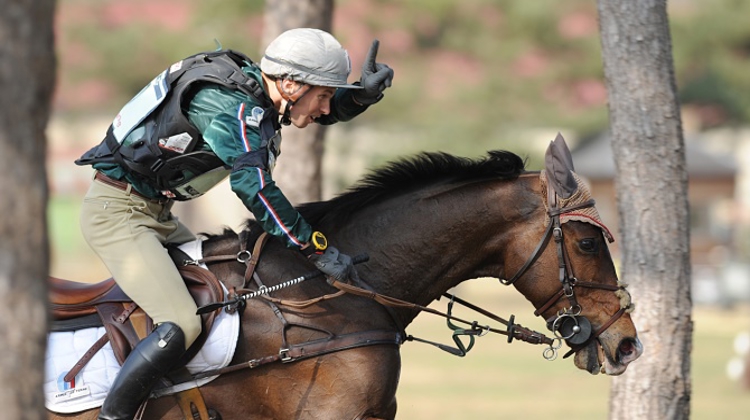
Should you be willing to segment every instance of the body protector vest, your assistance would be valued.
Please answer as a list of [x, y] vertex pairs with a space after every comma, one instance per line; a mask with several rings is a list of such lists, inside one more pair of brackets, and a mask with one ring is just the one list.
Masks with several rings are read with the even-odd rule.
[[104, 162], [118, 164], [135, 176], [148, 182], [159, 190], [166, 197], [181, 200], [188, 200], [202, 195], [230, 174], [231, 170], [213, 151], [197, 150], [203, 143], [202, 135], [196, 127], [190, 123], [182, 109], [191, 96], [187, 94], [189, 89], [199, 82], [216, 84], [245, 93], [258, 101], [264, 109], [264, 117], [260, 124], [261, 138], [267, 161], [272, 161], [279, 153], [280, 139], [277, 112], [260, 84], [241, 70], [242, 66], [253, 62], [243, 54], [230, 50], [222, 50], [197, 54], [176, 63], [160, 74], [123, 107], [110, 126], [102, 143], [87, 152], [74, 163], [81, 165], [88, 165]]

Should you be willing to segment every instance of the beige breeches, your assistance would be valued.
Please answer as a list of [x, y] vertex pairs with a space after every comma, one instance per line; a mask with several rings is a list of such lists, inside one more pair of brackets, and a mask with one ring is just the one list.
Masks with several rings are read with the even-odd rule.
[[172, 322], [180, 326], [186, 336], [186, 347], [193, 343], [202, 330], [200, 318], [196, 313], [197, 308], [172, 260], [163, 245], [167, 243], [184, 243], [195, 239], [194, 235], [170, 213], [172, 201], [164, 204], [148, 200], [94, 180], [84, 199], [80, 217], [83, 236], [105, 265], [123, 291], [149, 315], [155, 323]]

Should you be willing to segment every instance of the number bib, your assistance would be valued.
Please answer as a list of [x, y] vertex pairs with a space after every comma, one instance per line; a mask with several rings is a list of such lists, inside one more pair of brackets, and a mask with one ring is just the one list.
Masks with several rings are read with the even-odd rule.
[[162, 102], [167, 95], [169, 88], [167, 81], [167, 69], [155, 78], [124, 106], [112, 122], [113, 134], [116, 140], [120, 143], [126, 138], [128, 134], [156, 109]]

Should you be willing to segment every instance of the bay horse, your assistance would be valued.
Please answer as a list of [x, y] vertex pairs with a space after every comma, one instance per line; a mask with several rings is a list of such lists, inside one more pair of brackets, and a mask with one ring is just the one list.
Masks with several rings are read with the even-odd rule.
[[[633, 306], [616, 273], [606, 240], [612, 237], [597, 215], [587, 188], [573, 171], [571, 156], [561, 136], [550, 144], [543, 171], [526, 171], [522, 158], [510, 152], [492, 151], [486, 158], [468, 159], [441, 153], [425, 153], [391, 164], [368, 175], [347, 192], [328, 201], [299, 206], [303, 217], [328, 237], [329, 243], [348, 255], [368, 254], [370, 260], [358, 265], [349, 289], [324, 278], [305, 280], [252, 299], [235, 299], [244, 304], [240, 337], [232, 364], [246, 368], [223, 374], [199, 390], [208, 406], [223, 419], [395, 419], [397, 408], [396, 393], [400, 372], [400, 345], [405, 339], [404, 330], [428, 304], [465, 280], [492, 277], [514, 286], [536, 309], [556, 335], [554, 339], [509, 326], [510, 333], [531, 342], [536, 337], [554, 351], [565, 341], [571, 347], [576, 367], [594, 374], [620, 375], [643, 351], [629, 313]], [[247, 260], [238, 257], [254, 247], [245, 239], [260, 228], [251, 221], [240, 236], [230, 230], [203, 239], [203, 257], [230, 255], [231, 259], [216, 258], [207, 268], [226, 284], [238, 284], [258, 290], [252, 278], [246, 285]], [[289, 249], [272, 237], [265, 246], [253, 271], [267, 289], [311, 271], [312, 265], [298, 252]], [[184, 419], [175, 399], [168, 396], [149, 401], [143, 419]], [[96, 409], [76, 414], [50, 414], [49, 419], [96, 419]], [[315, 351], [321, 346], [338, 351]]]

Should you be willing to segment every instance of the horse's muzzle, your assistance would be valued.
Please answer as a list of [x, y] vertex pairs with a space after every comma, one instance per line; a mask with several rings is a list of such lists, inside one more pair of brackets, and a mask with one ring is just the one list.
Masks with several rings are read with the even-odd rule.
[[643, 353], [643, 347], [640, 341], [636, 338], [627, 337], [621, 340], [615, 349], [608, 351], [607, 345], [599, 339], [593, 340], [584, 347], [577, 351], [575, 355], [574, 362], [577, 367], [594, 375], [601, 373], [612, 376], [618, 376], [625, 372], [629, 363], [637, 359]]

